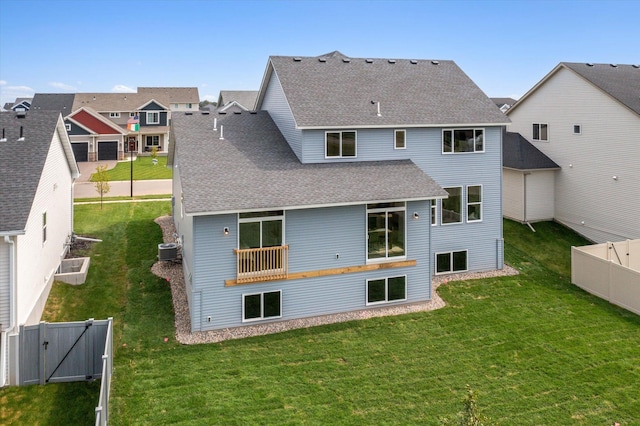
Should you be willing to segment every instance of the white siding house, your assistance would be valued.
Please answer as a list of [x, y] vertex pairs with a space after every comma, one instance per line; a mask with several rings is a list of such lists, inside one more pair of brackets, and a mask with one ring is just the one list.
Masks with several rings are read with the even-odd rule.
[[518, 132], [561, 167], [555, 176], [553, 218], [595, 242], [614, 241], [640, 238], [640, 69], [638, 65], [560, 63], [506, 112], [512, 122], [508, 131]]
[[12, 158], [0, 167], [0, 191], [4, 197], [0, 210], [0, 330], [2, 337], [0, 356], [0, 386], [17, 383], [15, 374], [18, 356], [17, 347], [19, 325], [37, 324], [40, 319], [55, 273], [66, 253], [73, 226], [73, 183], [79, 174], [61, 115], [57, 112], [47, 111], [31, 111], [21, 118], [12, 113], [1, 113], [0, 121], [4, 137], [0, 143], [0, 158]]

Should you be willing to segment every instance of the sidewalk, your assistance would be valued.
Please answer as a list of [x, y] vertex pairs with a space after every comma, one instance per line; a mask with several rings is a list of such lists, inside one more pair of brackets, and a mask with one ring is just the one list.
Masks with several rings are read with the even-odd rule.
[[[89, 162], [80, 162], [78, 165], [81, 175], [75, 182], [74, 191], [74, 199], [85, 198], [95, 198], [100, 196], [93, 183], [89, 181], [92, 173], [95, 173], [96, 169], [99, 165], [106, 165], [108, 169], [112, 169], [117, 165], [118, 161], [112, 160], [107, 161]], [[172, 194], [172, 179], [163, 179], [161, 180], [133, 180], [133, 196], [152, 195], [159, 195]], [[131, 196], [132, 188], [131, 180], [125, 181], [109, 181], [110, 189], [108, 193], [104, 194], [105, 197]]]
[[[172, 194], [172, 179], [164, 179], [162, 180], [145, 180], [133, 181], [133, 196], [150, 195], [157, 195]], [[95, 198], [100, 196], [92, 182], [76, 182], [74, 189], [74, 199], [83, 198]], [[104, 194], [105, 197], [131, 196], [131, 181], [109, 181], [110, 189], [108, 193]]]

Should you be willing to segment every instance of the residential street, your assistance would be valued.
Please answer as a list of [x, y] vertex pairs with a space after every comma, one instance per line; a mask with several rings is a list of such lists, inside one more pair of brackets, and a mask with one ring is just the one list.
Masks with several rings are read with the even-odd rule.
[[[100, 197], [93, 183], [89, 181], [92, 173], [94, 173], [98, 165], [107, 165], [107, 169], [111, 169], [115, 167], [118, 161], [112, 161], [86, 162], [79, 162], [78, 165], [81, 175], [75, 182], [74, 191], [74, 199]], [[133, 185], [133, 196], [171, 194], [172, 190], [171, 179], [164, 179], [160, 180], [134, 180]], [[126, 181], [109, 181], [110, 191], [104, 195], [108, 197], [125, 196], [131, 196], [131, 181]]]

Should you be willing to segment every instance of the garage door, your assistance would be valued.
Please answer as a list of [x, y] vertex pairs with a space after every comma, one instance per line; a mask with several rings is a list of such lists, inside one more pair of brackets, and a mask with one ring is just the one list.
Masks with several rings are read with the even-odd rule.
[[98, 160], [117, 160], [118, 154], [118, 141], [112, 142], [98, 142]]
[[87, 142], [83, 142], [81, 143], [72, 143], [72, 148], [75, 158], [76, 162], [84, 162], [88, 161], [88, 144]]

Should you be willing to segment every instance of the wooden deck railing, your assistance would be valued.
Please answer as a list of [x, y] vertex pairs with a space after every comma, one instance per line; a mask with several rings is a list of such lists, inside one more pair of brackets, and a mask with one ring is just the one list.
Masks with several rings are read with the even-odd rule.
[[237, 283], [242, 283], [286, 279], [288, 275], [288, 245], [283, 246], [249, 249], [235, 249], [237, 260]]

